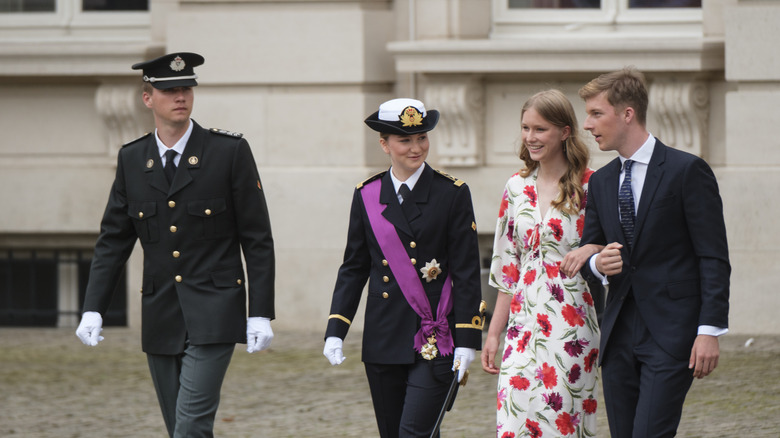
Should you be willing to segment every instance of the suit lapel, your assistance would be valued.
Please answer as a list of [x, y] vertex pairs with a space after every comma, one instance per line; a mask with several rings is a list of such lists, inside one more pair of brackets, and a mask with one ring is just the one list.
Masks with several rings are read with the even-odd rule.
[[432, 168], [426, 164], [424, 164], [425, 167], [416, 184], [414, 189], [411, 193], [412, 195], [408, 207], [405, 201], [403, 207], [406, 214], [407, 221], [411, 223], [422, 214], [419, 204], [427, 203], [432, 179], [434, 175], [434, 172]]
[[148, 184], [155, 189], [163, 193], [168, 193], [169, 186], [164, 173], [161, 159], [154, 134], [153, 134], [148, 137], [144, 156], [145, 161], [144, 166]]
[[387, 205], [382, 214], [386, 219], [398, 229], [404, 232], [409, 236], [413, 236], [412, 231], [407, 221], [399, 201], [390, 175], [390, 170], [381, 179], [380, 203]]
[[194, 125], [193, 130], [182, 154], [176, 174], [168, 193], [171, 196], [184, 188], [192, 182], [195, 172], [200, 166], [202, 157], [203, 147], [205, 141], [206, 131], [193, 121]]
[[666, 146], [656, 139], [655, 147], [649, 163], [637, 211], [635, 227], [635, 236], [632, 244], [638, 240], [648, 212], [653, 199], [664, 173], [663, 165], [665, 160], [666, 152]]
[[607, 201], [605, 206], [603, 206], [604, 216], [603, 221], [615, 222], [622, 236], [622, 228], [620, 224], [620, 214], [618, 208], [618, 195], [619, 177], [621, 168], [621, 164], [618, 157], [606, 165], [606, 173], [605, 178], [606, 180], [604, 185], [605, 195], [603, 199]]

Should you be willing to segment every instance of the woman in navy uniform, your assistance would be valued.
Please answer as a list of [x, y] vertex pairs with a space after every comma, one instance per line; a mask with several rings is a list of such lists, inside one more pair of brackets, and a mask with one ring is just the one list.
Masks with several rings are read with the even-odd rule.
[[391, 168], [360, 183], [354, 192], [344, 261], [339, 270], [327, 326], [324, 353], [333, 366], [343, 362], [342, 344], [357, 310], [365, 284], [369, 281], [363, 338], [362, 354], [381, 437], [426, 437], [431, 434], [457, 368], [461, 380], [480, 345], [482, 332], [480, 274], [477, 232], [469, 189], [462, 181], [432, 169], [425, 161], [429, 148], [428, 132], [434, 128], [439, 118], [438, 110], [426, 110], [422, 102], [412, 99], [395, 99], [384, 103], [364, 123], [380, 134], [379, 144], [391, 160]]

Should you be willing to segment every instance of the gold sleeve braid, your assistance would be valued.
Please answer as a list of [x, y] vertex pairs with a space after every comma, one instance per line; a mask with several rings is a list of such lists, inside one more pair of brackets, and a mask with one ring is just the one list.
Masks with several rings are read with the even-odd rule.
[[330, 319], [337, 319], [341, 320], [349, 325], [351, 325], [351, 321], [347, 318], [341, 315], [336, 314], [332, 314], [327, 318]]

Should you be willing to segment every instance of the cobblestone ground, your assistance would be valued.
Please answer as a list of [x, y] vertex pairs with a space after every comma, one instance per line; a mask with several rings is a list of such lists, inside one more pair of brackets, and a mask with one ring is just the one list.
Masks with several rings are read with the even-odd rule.
[[[129, 329], [107, 329], [104, 333], [106, 340], [94, 349], [83, 346], [75, 336], [73, 329], [26, 329], [0, 328], [0, 437], [165, 437], [164, 428], [144, 356], [140, 351], [140, 333]], [[270, 351], [250, 355], [238, 347], [224, 384], [222, 399], [215, 426], [216, 436], [224, 437], [377, 437], [370, 399], [360, 358], [359, 333], [352, 333], [345, 344], [346, 363], [332, 368], [321, 354], [322, 334], [278, 331]], [[780, 337], [756, 336], [750, 347], [745, 347], [748, 336], [726, 335], [721, 342], [722, 355], [719, 367], [712, 376], [695, 382], [688, 396], [678, 437], [779, 437], [780, 430]], [[462, 389], [452, 411], [445, 416], [442, 437], [493, 437], [495, 428], [495, 380], [474, 364], [468, 385]], [[599, 437], [609, 437], [604, 410], [599, 406]]]

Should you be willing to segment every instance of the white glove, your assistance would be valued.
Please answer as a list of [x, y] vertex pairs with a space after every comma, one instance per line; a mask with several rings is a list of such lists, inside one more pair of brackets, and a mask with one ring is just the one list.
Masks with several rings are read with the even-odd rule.
[[100, 336], [102, 329], [102, 318], [99, 312], [88, 311], [83, 313], [80, 323], [76, 331], [76, 334], [85, 345], [92, 346], [96, 346], [100, 341], [104, 340], [104, 336]]
[[452, 371], [458, 370], [458, 382], [461, 382], [464, 377], [468, 368], [473, 361], [475, 356], [476, 350], [473, 348], [458, 347], [454, 349], [453, 367]]
[[247, 320], [247, 352], [252, 353], [261, 351], [269, 347], [274, 335], [271, 328], [270, 318], [264, 317], [249, 317]]
[[324, 348], [323, 353], [330, 363], [335, 366], [340, 364], [346, 359], [343, 355], [343, 340], [340, 338], [331, 336], [326, 339]]

